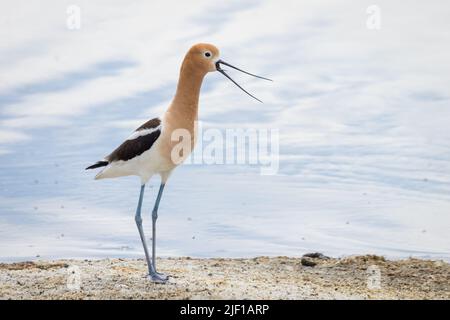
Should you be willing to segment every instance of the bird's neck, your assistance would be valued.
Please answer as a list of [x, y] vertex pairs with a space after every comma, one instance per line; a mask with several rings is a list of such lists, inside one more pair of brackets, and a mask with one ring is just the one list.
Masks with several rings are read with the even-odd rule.
[[184, 61], [181, 69], [176, 94], [168, 111], [174, 113], [178, 114], [187, 120], [197, 120], [200, 90], [205, 74], [201, 71], [198, 70], [188, 62]]

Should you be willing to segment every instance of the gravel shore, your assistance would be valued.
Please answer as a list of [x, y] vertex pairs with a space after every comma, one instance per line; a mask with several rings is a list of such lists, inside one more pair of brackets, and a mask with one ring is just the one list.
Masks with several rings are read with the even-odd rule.
[[165, 285], [152, 283], [145, 278], [146, 268], [144, 260], [120, 259], [43, 261], [0, 264], [0, 299], [450, 299], [450, 265], [442, 261], [432, 261], [413, 259], [390, 261], [378, 256], [360, 256], [336, 259], [317, 254], [300, 258], [280, 257], [261, 257], [250, 259], [194, 259], [190, 257], [162, 259], [158, 261], [160, 271], [171, 275], [169, 282]]

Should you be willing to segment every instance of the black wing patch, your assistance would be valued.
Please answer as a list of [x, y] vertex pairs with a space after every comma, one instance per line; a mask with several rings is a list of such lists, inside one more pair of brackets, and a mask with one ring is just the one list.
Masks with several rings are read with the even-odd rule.
[[107, 161], [99, 161], [93, 165], [90, 166], [85, 169], [86, 170], [93, 169], [105, 166], [106, 166], [110, 163]]
[[161, 121], [159, 118], [155, 118], [148, 121], [135, 130], [132, 136], [124, 142], [103, 160], [96, 163], [86, 168], [86, 170], [93, 169], [106, 166], [110, 163], [116, 161], [126, 161], [140, 155], [151, 148], [156, 140], [158, 139], [161, 133]]
[[[110, 163], [114, 161], [126, 161], [131, 159], [140, 155], [151, 148], [156, 140], [158, 139], [161, 133], [161, 121], [158, 117], [154, 119], [150, 120], [139, 127], [129, 139], [124, 142], [108, 156], [106, 158]], [[133, 137], [134, 134], [137, 137]]]
[[148, 121], [135, 130], [135, 132], [137, 132], [141, 130], [148, 129], [152, 129], [156, 128], [161, 125], [161, 121], [159, 118], [155, 118]]

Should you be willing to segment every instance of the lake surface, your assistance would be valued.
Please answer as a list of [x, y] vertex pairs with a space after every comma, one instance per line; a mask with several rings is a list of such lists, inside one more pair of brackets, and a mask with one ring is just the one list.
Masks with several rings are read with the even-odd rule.
[[[64, 23], [66, 12], [64, 5], [47, 4], [39, 17], [34, 14], [38, 8], [10, 5], [3, 11], [5, 27], [0, 29], [9, 44], [0, 46], [0, 109], [0, 261], [12, 261], [30, 259], [124, 257], [142, 257], [143, 253], [134, 220], [140, 181], [135, 177], [94, 181], [95, 172], [83, 170], [113, 150], [141, 123], [162, 113], [170, 101], [176, 84], [179, 65], [185, 51], [193, 43], [207, 40], [220, 45], [224, 60], [255, 73], [274, 78], [274, 83], [259, 82], [229, 71], [239, 82], [266, 103], [260, 104], [247, 96], [218, 74], [207, 75], [203, 89], [199, 116], [205, 129], [251, 128], [279, 130], [279, 169], [276, 175], [261, 175], [259, 165], [184, 165], [176, 170], [169, 181], [160, 206], [157, 249], [160, 256], [237, 257], [290, 255], [295, 257], [314, 250], [333, 256], [356, 254], [379, 254], [394, 258], [414, 257], [450, 260], [450, 91], [448, 8], [422, 4], [417, 9], [381, 1], [384, 17], [382, 30], [372, 32], [365, 27], [365, 6], [349, 1], [335, 5], [320, 6], [313, 1], [278, 6], [277, 1], [234, 3], [212, 10], [210, 2], [199, 1], [195, 8], [182, 4], [179, 11], [172, 12], [170, 6], [153, 7], [144, 1], [131, 6], [114, 4], [106, 12], [101, 5], [88, 2], [80, 4], [88, 16], [80, 31], [66, 30]], [[156, 177], [148, 185], [144, 202], [144, 227], [150, 235], [150, 214], [159, 183]], [[169, 12], [175, 15], [172, 27], [161, 31], [162, 19]], [[205, 12], [221, 19], [199, 19]]]
[[[298, 151], [298, 155], [290, 154], [287, 146], [282, 150], [279, 174], [270, 176], [260, 175], [260, 168], [254, 165], [186, 165], [177, 169], [169, 181], [161, 204], [158, 225], [158, 251], [162, 256], [237, 257], [264, 255], [300, 255], [306, 252], [317, 251], [336, 256], [363, 253], [383, 254], [392, 257], [421, 257], [450, 259], [448, 235], [450, 202], [447, 184], [432, 179], [442, 160], [416, 158], [400, 159], [399, 162], [416, 162], [426, 164], [420, 173], [409, 177], [414, 168], [391, 164], [392, 168], [384, 162], [366, 165], [367, 158], [380, 156], [375, 152], [359, 152], [345, 149], [330, 151], [319, 148], [306, 148]], [[106, 154], [124, 137], [115, 130], [104, 130], [92, 141], [88, 135], [94, 131], [87, 127], [85, 119], [81, 119], [78, 128], [64, 128], [36, 130], [32, 142], [22, 143], [7, 154], [0, 157], [1, 222], [0, 237], [0, 260], [40, 258], [125, 256], [138, 257], [143, 254], [134, 222], [134, 214], [139, 188], [139, 180], [135, 177], [93, 181], [94, 172], [82, 169]], [[144, 224], [150, 233], [150, 214], [159, 182], [156, 176], [147, 189], [144, 205]], [[115, 117], [121, 118], [120, 112], [114, 112]], [[384, 156], [392, 159], [399, 156]]]

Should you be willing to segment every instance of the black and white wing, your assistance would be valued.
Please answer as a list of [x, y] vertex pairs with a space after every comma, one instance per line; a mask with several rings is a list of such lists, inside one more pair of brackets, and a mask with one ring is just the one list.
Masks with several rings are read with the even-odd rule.
[[159, 118], [155, 118], [148, 121], [134, 131], [132, 135], [102, 161], [97, 162], [97, 163], [86, 168], [86, 170], [107, 166], [111, 163], [118, 161], [128, 161], [142, 154], [146, 151], [150, 150], [154, 143], [159, 137], [161, 133], [161, 121]]

